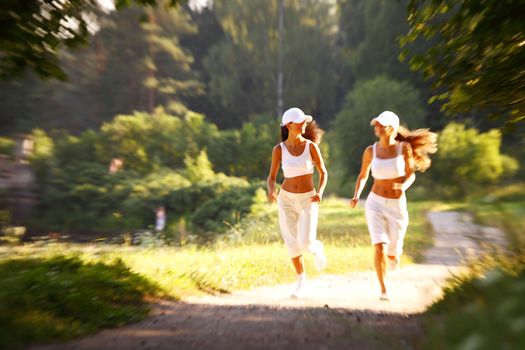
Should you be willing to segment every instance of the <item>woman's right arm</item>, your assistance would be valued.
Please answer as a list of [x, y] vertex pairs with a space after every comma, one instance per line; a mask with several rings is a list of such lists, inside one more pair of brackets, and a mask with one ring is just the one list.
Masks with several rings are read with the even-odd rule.
[[279, 169], [279, 165], [281, 160], [281, 153], [282, 151], [280, 145], [276, 145], [273, 150], [272, 154], [272, 158], [270, 170], [269, 175], [267, 179], [267, 194], [269, 202], [275, 201], [277, 197], [277, 194], [275, 190], [276, 184], [276, 179], [277, 173]]
[[354, 195], [350, 203], [351, 207], [354, 208], [356, 207], [360, 196], [364, 188], [367, 181], [371, 165], [372, 158], [373, 154], [372, 146], [370, 146], [365, 149], [362, 159], [361, 169], [356, 182], [354, 193]]

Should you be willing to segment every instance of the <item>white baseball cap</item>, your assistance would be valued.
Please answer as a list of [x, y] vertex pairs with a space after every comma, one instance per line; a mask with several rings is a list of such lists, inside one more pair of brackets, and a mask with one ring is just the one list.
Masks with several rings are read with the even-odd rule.
[[390, 111], [384, 111], [378, 116], [372, 119], [370, 125], [374, 125], [376, 122], [382, 125], [383, 126], [391, 126], [396, 132], [398, 129], [400, 124], [399, 117], [394, 113]]
[[305, 113], [300, 109], [295, 107], [287, 110], [283, 113], [282, 118], [281, 125], [283, 126], [291, 122], [296, 123], [302, 123], [303, 121], [310, 122], [313, 120], [313, 117], [309, 115], [305, 115]]

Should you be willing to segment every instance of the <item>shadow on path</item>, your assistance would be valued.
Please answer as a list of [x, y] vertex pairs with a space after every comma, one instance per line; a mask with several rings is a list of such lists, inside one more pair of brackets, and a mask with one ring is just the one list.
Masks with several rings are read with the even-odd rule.
[[168, 349], [334, 349], [395, 349], [418, 348], [411, 345], [417, 343], [421, 329], [416, 316], [373, 312], [369, 310], [354, 311], [341, 308], [320, 307], [302, 308], [284, 308], [275, 306], [249, 305], [228, 306], [224, 305], [189, 304], [184, 302], [169, 302], [163, 301], [157, 305], [153, 314], [146, 321], [123, 328], [103, 331], [95, 336], [87, 337], [67, 344], [44, 346], [38, 349]]

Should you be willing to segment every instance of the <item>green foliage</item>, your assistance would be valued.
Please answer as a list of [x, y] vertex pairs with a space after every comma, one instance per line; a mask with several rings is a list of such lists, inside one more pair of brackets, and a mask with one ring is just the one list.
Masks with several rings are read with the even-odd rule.
[[521, 349], [525, 343], [525, 303], [523, 297], [525, 290], [525, 187], [521, 183], [505, 186], [499, 185], [484, 191], [484, 196], [466, 204], [466, 209], [474, 212], [477, 223], [500, 228], [505, 232], [508, 244], [504, 249], [489, 249], [491, 246], [485, 246], [485, 254], [469, 264], [467, 269], [452, 279], [444, 292], [443, 298], [433, 305], [425, 315], [425, 326], [428, 337], [422, 349]]
[[206, 180], [212, 178], [214, 174], [211, 164], [205, 151], [203, 149], [195, 159], [186, 154], [184, 162], [185, 164], [185, 172], [186, 178], [190, 181], [194, 182], [200, 180]]
[[224, 172], [229, 175], [236, 176], [247, 177], [251, 179], [262, 179], [267, 177], [271, 160], [272, 147], [277, 143], [277, 136], [280, 131], [280, 129], [277, 121], [266, 115], [261, 115], [253, 121], [243, 123], [242, 129], [234, 129], [221, 131], [219, 135], [211, 140], [211, 144], [208, 148], [208, 153], [216, 171]]
[[525, 342], [525, 322], [523, 316], [525, 312], [525, 304], [523, 297], [525, 290], [525, 269], [515, 265], [516, 270], [510, 273], [494, 267], [482, 276], [464, 280], [460, 278], [456, 281], [454, 286], [446, 291], [444, 298], [430, 308], [427, 323], [428, 338], [422, 349], [520, 349]]
[[[277, 0], [256, 0], [250, 1], [234, 0], [223, 2], [214, 2], [214, 9], [225, 34], [219, 43], [210, 49], [204, 61], [204, 67], [209, 77], [209, 93], [215, 108], [221, 115], [221, 119], [214, 119], [220, 127], [238, 127], [251, 116], [263, 113], [275, 113], [277, 102], [276, 84], [278, 47]], [[284, 14], [285, 22], [283, 38], [284, 103], [289, 106], [296, 105], [312, 113], [320, 120], [328, 120], [335, 111], [334, 106], [338, 78], [336, 69], [337, 55], [334, 45], [333, 25], [336, 20], [330, 4], [324, 1], [285, 0], [284, 5]]]
[[[28, 69], [32, 69], [42, 78], [66, 79], [66, 74], [60, 67], [58, 53], [62, 48], [73, 48], [86, 43], [90, 33], [90, 22], [93, 21], [93, 16], [100, 13], [99, 6], [95, 0], [71, 0], [64, 4], [51, 0], [30, 0], [26, 1], [6, 0], [0, 4], [0, 22], [3, 29], [0, 35], [0, 50], [3, 54], [0, 60], [0, 78], [9, 78], [21, 76]], [[133, 3], [143, 5], [157, 5], [157, 0], [115, 0], [116, 8], [123, 8]], [[166, 4], [175, 5], [180, 0], [168, 0]], [[86, 16], [86, 12], [92, 16]], [[76, 22], [76, 26], [71, 24]]]
[[452, 113], [459, 113], [485, 111], [505, 124], [512, 124], [525, 120], [525, 74], [521, 68], [525, 58], [523, 47], [525, 36], [525, 23], [521, 15], [525, 9], [525, 5], [522, 0], [504, 1], [449, 1], [411, 0], [408, 9], [408, 19], [412, 29], [402, 41], [405, 45], [419, 38], [428, 40], [432, 38], [432, 46], [425, 50], [409, 52], [413, 55], [410, 61], [412, 67], [423, 72], [426, 77], [431, 78], [436, 92], [435, 98], [446, 101], [442, 108]]
[[[111, 190], [113, 209], [109, 208], [106, 214], [110, 222], [118, 225], [114, 228], [127, 228], [132, 229], [145, 228], [154, 222], [154, 213], [156, 208], [168, 202], [173, 195], [173, 193], [191, 187], [191, 182], [182, 175], [169, 169], [161, 169], [144, 177], [134, 177], [126, 178], [124, 173], [121, 179], [115, 178], [115, 184]], [[184, 211], [179, 211], [170, 210], [170, 214], [181, 215]], [[111, 220], [117, 218], [117, 222]], [[120, 214], [115, 217], [114, 213]]]
[[231, 220], [230, 212], [239, 219], [249, 210], [254, 190], [250, 188], [247, 180], [214, 173], [203, 150], [197, 160], [188, 162], [188, 168], [176, 170], [165, 168], [161, 168], [144, 176], [132, 171], [120, 171], [115, 174], [108, 173], [107, 166], [98, 163], [78, 161], [58, 168], [54, 168], [49, 181], [43, 191], [43, 197], [31, 226], [36, 229], [71, 230], [71, 229], [94, 230], [130, 229], [135, 230], [143, 229], [154, 223], [154, 211], [160, 205], [165, 205], [170, 222], [176, 221], [180, 218], [189, 216], [192, 227], [200, 229], [212, 227], [218, 219], [219, 224], [224, 220]]
[[230, 190], [213, 199], [209, 200], [199, 207], [190, 217], [196, 228], [205, 232], [210, 232], [215, 234], [219, 232], [223, 232], [229, 227], [239, 222], [246, 214], [250, 213], [250, 209], [254, 201], [254, 196], [256, 188], [261, 188], [261, 185], [247, 187], [241, 188], [237, 187]]
[[391, 110], [400, 116], [401, 123], [412, 129], [422, 126], [425, 111], [419, 100], [418, 91], [408, 83], [394, 80], [384, 76], [379, 76], [373, 79], [356, 83], [355, 88], [347, 94], [345, 106], [338, 114], [333, 124], [334, 133], [332, 150], [334, 150], [337, 166], [342, 168], [347, 177], [345, 181], [354, 181], [353, 177], [359, 172], [362, 155], [366, 147], [374, 142], [375, 137], [370, 124], [370, 120], [385, 110]]
[[4, 137], [0, 137], [0, 155], [5, 156], [9, 158], [13, 158], [14, 157], [14, 153], [15, 141], [10, 138]]
[[447, 186], [452, 190], [452, 194], [465, 195], [473, 190], [489, 184], [494, 184], [504, 176], [510, 177], [517, 169], [517, 163], [511, 158], [500, 153], [501, 135], [499, 131], [493, 130], [483, 133], [473, 128], [466, 128], [464, 124], [450, 123], [439, 135], [439, 149], [432, 167], [432, 175], [440, 185]]
[[[201, 94], [203, 86], [197, 81], [191, 67], [194, 58], [180, 45], [180, 38], [194, 34], [197, 29], [183, 9], [145, 8], [133, 7], [113, 14], [104, 19], [108, 22], [93, 39], [89, 52], [95, 60], [100, 61], [101, 50], [104, 54], [104, 62], [93, 67], [93, 77], [88, 77], [87, 86], [91, 94], [101, 105], [105, 121], [118, 114], [128, 114], [136, 110], [152, 112], [158, 105], [172, 113], [183, 115], [187, 110], [183, 101], [184, 97]], [[115, 83], [120, 87], [115, 90]], [[73, 61], [79, 58], [73, 57]]]
[[56, 339], [68, 339], [96, 331], [101, 328], [120, 325], [139, 320], [147, 316], [148, 307], [144, 300], [145, 296], [160, 293], [160, 288], [145, 278], [133, 272], [120, 260], [109, 263], [87, 263], [76, 257], [55, 256], [46, 258], [22, 258], [0, 261], [0, 348], [16, 348], [37, 341], [46, 341]]
[[[131, 6], [125, 10], [104, 12], [97, 9], [89, 10], [90, 26], [97, 29], [91, 36], [85, 38], [85, 48], [74, 50], [59, 50], [48, 53], [62, 73], [69, 77], [68, 81], [40, 80], [32, 73], [23, 79], [0, 84], [0, 122], [4, 131], [26, 132], [37, 126], [47, 130], [65, 129], [78, 133], [88, 128], [98, 128], [103, 122], [121, 114], [130, 114], [136, 111], [153, 111], [155, 107], [162, 106], [171, 113], [182, 115], [188, 112], [183, 99], [202, 93], [203, 86], [197, 80], [191, 68], [193, 59], [180, 43], [180, 37], [193, 35], [197, 29], [183, 9]], [[71, 8], [71, 17], [75, 17], [74, 6], [97, 2], [93, 0], [75, 0], [67, 3]], [[149, 3], [156, 1], [145, 0]]]
[[44, 188], [49, 178], [54, 157], [55, 147], [53, 140], [41, 129], [34, 129], [32, 132], [34, 147], [33, 153], [30, 159], [31, 166], [34, 171], [37, 182], [40, 184], [40, 191]]
[[[168, 213], [168, 225], [183, 218], [198, 232], [210, 231], [211, 226], [224, 232], [224, 221], [233, 222], [242, 218], [249, 210], [255, 190], [246, 179], [237, 178], [214, 172], [213, 168], [226, 169], [235, 174], [263, 177], [266, 173], [273, 142], [270, 138], [270, 125], [261, 119], [246, 124], [243, 129], [235, 133], [218, 131], [216, 126], [206, 122], [200, 114], [188, 113], [184, 119], [168, 115], [160, 109], [154, 114], [138, 113], [131, 116], [118, 116], [113, 122], [104, 124], [99, 133], [89, 130], [75, 137], [64, 132], [56, 133], [54, 142], [41, 129], [34, 132], [37, 150], [31, 162], [37, 175], [41, 200], [31, 222], [31, 227], [36, 230], [144, 230], [154, 223], [154, 211], [159, 206], [165, 206]], [[114, 156], [123, 160], [123, 169], [111, 174], [107, 167]], [[232, 134], [239, 136], [233, 145], [224, 145], [223, 140]], [[217, 165], [211, 163], [206, 152], [206, 147], [213, 151]], [[252, 162], [254, 156], [261, 157], [260, 163]], [[233, 152], [235, 159], [226, 158]], [[235, 168], [229, 168], [229, 162], [235, 164]]]
[[[350, 40], [355, 42], [355, 49], [349, 52], [348, 62], [357, 81], [373, 78], [378, 75], [386, 75], [397, 80], [414, 80], [410, 73], [409, 64], [398, 61], [398, 56], [401, 50], [396, 40], [398, 36], [406, 34], [409, 28], [406, 17], [403, 1], [385, 1], [377, 0], [355, 1], [355, 8], [346, 7], [348, 12], [342, 14], [352, 18], [361, 15], [357, 23], [344, 25], [350, 30]], [[356, 32], [358, 24], [362, 33]], [[340, 20], [345, 22], [345, 17]], [[358, 39], [362, 34], [362, 40]]]
[[76, 136], [63, 132], [56, 133], [54, 140], [54, 149], [48, 154], [48, 158], [54, 155], [57, 167], [68, 166], [79, 162], [92, 163], [97, 163], [102, 164], [100, 157], [97, 157], [97, 146], [102, 142], [99, 134], [92, 130], [86, 130], [78, 136]]
[[161, 109], [152, 114], [137, 112], [133, 115], [127, 116], [117, 116], [112, 122], [104, 123], [101, 129], [101, 141], [97, 148], [97, 152], [100, 158], [106, 160], [108, 164], [111, 159], [115, 157], [122, 159], [125, 168], [142, 173], [148, 173], [162, 167], [183, 168], [185, 157], [195, 157], [199, 154], [199, 150], [206, 146], [209, 138], [213, 137], [217, 132], [215, 125], [206, 123], [203, 116], [193, 113], [188, 113], [184, 119], [168, 115]]

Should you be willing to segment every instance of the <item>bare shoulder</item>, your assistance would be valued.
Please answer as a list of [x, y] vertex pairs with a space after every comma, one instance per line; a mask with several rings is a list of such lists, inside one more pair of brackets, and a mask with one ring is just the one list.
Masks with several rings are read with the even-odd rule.
[[275, 145], [273, 149], [272, 154], [276, 156], [281, 156], [282, 152], [281, 144], [276, 144], [278, 145]]
[[373, 145], [368, 145], [370, 146], [367, 146], [363, 153], [363, 155], [372, 155], [373, 151]]
[[319, 145], [318, 145], [314, 142], [309, 142], [309, 146], [310, 152], [317, 152], [319, 155], [320, 151]]

